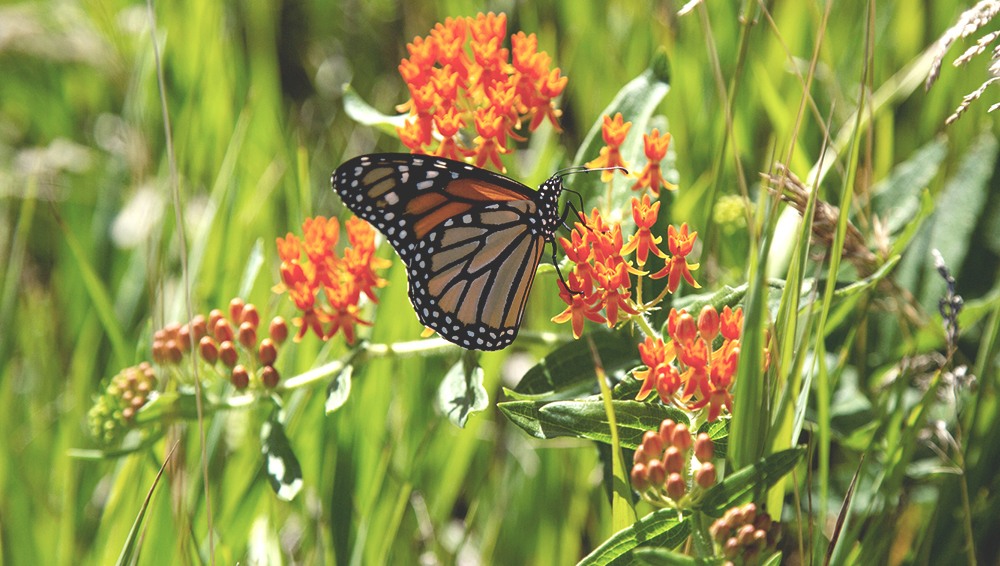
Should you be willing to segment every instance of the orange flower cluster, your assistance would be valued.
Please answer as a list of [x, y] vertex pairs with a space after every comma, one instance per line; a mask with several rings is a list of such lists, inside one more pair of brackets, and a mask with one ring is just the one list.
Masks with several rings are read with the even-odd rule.
[[[651, 228], [656, 222], [660, 202], [651, 205], [647, 194], [642, 199], [632, 198], [633, 216], [639, 228], [624, 246], [620, 223], [607, 225], [599, 211], [594, 209], [589, 218], [581, 214], [582, 223], [576, 223], [570, 239], [560, 237], [559, 241], [569, 259], [575, 264], [566, 285], [560, 284], [560, 296], [569, 306], [552, 320], [558, 323], [572, 321], [574, 336], [581, 337], [585, 319], [613, 326], [662, 300], [666, 293], [675, 293], [682, 278], [695, 288], [700, 287], [691, 273], [699, 264], [687, 264], [686, 257], [692, 250], [697, 233], [689, 234], [686, 223], [678, 230], [671, 225], [668, 229], [668, 243], [672, 256], [668, 256], [656, 246], [663, 239], [652, 235]], [[636, 261], [640, 267], [645, 265], [650, 252], [665, 260], [665, 266], [649, 277], [656, 279], [667, 277], [669, 282], [662, 295], [648, 304], [639, 306], [638, 299], [632, 299], [631, 274], [641, 277], [648, 274], [636, 268], [624, 257], [636, 251]]]
[[[647, 337], [639, 347], [640, 356], [647, 369], [634, 371], [635, 378], [644, 381], [636, 399], [644, 399], [655, 389], [663, 403], [679, 405], [693, 411], [708, 406], [708, 421], [714, 421], [719, 417], [722, 408], [732, 411], [731, 391], [738, 363], [743, 316], [741, 307], [733, 310], [726, 306], [720, 315], [713, 306], [707, 305], [702, 310], [697, 320], [684, 310], [679, 311], [672, 309], [668, 318], [667, 329], [670, 340], [666, 343], [660, 338]], [[721, 334], [721, 344], [717, 349], [712, 346]]]
[[[435, 26], [428, 37], [417, 37], [407, 47], [410, 56], [399, 64], [399, 70], [410, 92], [410, 99], [397, 109], [410, 114], [405, 125], [396, 129], [401, 141], [414, 153], [425, 153], [460, 160], [474, 155], [476, 165], [482, 167], [488, 163], [500, 171], [505, 170], [499, 156], [510, 152], [507, 139], [524, 140], [515, 133], [525, 119], [529, 121], [529, 130], [534, 131], [546, 118], [558, 128], [558, 118], [561, 114], [554, 102], [566, 86], [568, 78], [560, 75], [560, 68], [550, 69], [551, 59], [546, 53], [537, 51], [537, 37], [520, 32], [510, 37], [511, 50], [502, 46], [506, 38], [506, 15], [490, 13], [472, 18], [449, 18]], [[473, 147], [466, 147], [461, 136], [467, 129], [467, 137], [473, 138]], [[465, 46], [468, 38], [472, 57], [468, 56]]]
[[[389, 265], [388, 261], [375, 256], [375, 230], [365, 221], [354, 216], [345, 222], [350, 247], [344, 249], [342, 258], [336, 254], [335, 248], [339, 238], [339, 224], [335, 218], [314, 217], [305, 219], [302, 226], [303, 234], [302, 239], [289, 232], [284, 238], [277, 238], [278, 251], [282, 261], [281, 274], [284, 287], [278, 290], [287, 290], [290, 298], [303, 315], [293, 321], [300, 327], [294, 340], [300, 340], [309, 329], [325, 341], [342, 331], [349, 345], [355, 343], [355, 325], [371, 325], [359, 318], [360, 309], [359, 305], [362, 295], [377, 303], [373, 288], [383, 287], [387, 282], [378, 276], [376, 271]], [[320, 291], [325, 297], [325, 304], [320, 299]]]
[[[621, 154], [621, 147], [632, 125], [631, 121], [625, 123], [620, 112], [613, 117], [603, 116], [602, 135], [605, 145], [601, 148], [599, 156], [584, 165], [593, 169], [601, 168], [606, 170], [602, 172], [602, 182], [609, 182], [613, 176], [613, 169], [619, 167], [627, 169], [628, 165]], [[649, 188], [654, 197], [659, 197], [661, 187], [671, 190], [676, 190], [676, 185], [668, 182], [662, 177], [661, 162], [666, 156], [671, 138], [669, 132], [661, 136], [658, 129], [653, 129], [650, 134], [643, 134], [644, 150], [647, 162], [642, 171], [635, 175], [638, 179], [631, 189], [636, 191]]]

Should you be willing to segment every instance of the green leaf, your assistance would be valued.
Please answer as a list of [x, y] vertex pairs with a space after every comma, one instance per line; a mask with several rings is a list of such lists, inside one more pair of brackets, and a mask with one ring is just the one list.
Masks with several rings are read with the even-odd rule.
[[463, 429], [471, 413], [485, 410], [489, 404], [488, 393], [483, 385], [484, 373], [482, 369], [475, 361], [475, 352], [466, 351], [462, 359], [449, 370], [442, 382], [438, 391], [438, 404], [441, 410], [455, 426]]
[[276, 410], [274, 416], [262, 425], [261, 434], [262, 446], [261, 450], [265, 458], [265, 471], [271, 487], [281, 500], [290, 501], [297, 495], [303, 485], [301, 466], [284, 431], [284, 427], [278, 419]]
[[707, 433], [712, 441], [714, 448], [714, 457], [717, 459], [723, 459], [726, 457], [728, 446], [729, 430], [731, 422], [730, 418], [721, 418], [713, 422], [704, 422], [698, 429], [697, 433]]
[[947, 139], [942, 136], [928, 143], [919, 149], [906, 161], [894, 167], [889, 177], [873, 186], [871, 190], [873, 196], [871, 202], [874, 213], [885, 219], [888, 232], [895, 236], [912, 223], [920, 207], [920, 195], [937, 174], [947, 153]]
[[[498, 403], [498, 408], [515, 424], [534, 437], [544, 439], [566, 436], [590, 439], [610, 444], [610, 428], [602, 400], [595, 398], [575, 400], [548, 402], [517, 401]], [[623, 447], [633, 449], [639, 446], [645, 431], [658, 430], [661, 422], [668, 418], [686, 425], [690, 422], [685, 413], [675, 408], [656, 403], [632, 401], [612, 401], [618, 424], [619, 440]]]
[[387, 134], [395, 135], [397, 127], [401, 127], [405, 125], [406, 115], [387, 115], [380, 112], [365, 101], [350, 85], [346, 84], [343, 91], [343, 102], [345, 111], [352, 119], [361, 124], [375, 127]]
[[140, 538], [140, 528], [154, 491], [160, 480], [167, 464], [172, 457], [179, 443], [175, 441], [160, 467], [140, 507], [138, 514], [131, 527], [128, 534], [124, 545], [116, 563], [119, 566], [134, 563], [136, 552], [139, 548]]
[[347, 365], [339, 372], [337, 372], [327, 387], [327, 397], [324, 406], [325, 414], [329, 415], [337, 410], [346, 403], [351, 391], [353, 365]]
[[[988, 129], [976, 139], [967, 150], [954, 174], [949, 179], [937, 200], [937, 208], [933, 216], [930, 237], [930, 246], [939, 250], [947, 265], [961, 278], [960, 270], [968, 253], [970, 244], [976, 240], [973, 236], [991, 189], [990, 184], [998, 154], [998, 140]], [[925, 285], [920, 299], [925, 308], [931, 311], [936, 309], [938, 299], [944, 294], [946, 284], [937, 274], [934, 262], [920, 257], [920, 262], [923, 267]]]
[[691, 527], [688, 520], [678, 520], [678, 511], [671, 509], [660, 509], [640, 519], [634, 524], [614, 534], [579, 562], [579, 566], [590, 565], [601, 565], [617, 563], [619, 559], [628, 559], [631, 551], [642, 545], [653, 547], [676, 548], [689, 536]]
[[755, 494], [763, 494], [794, 468], [805, 453], [804, 448], [796, 447], [766, 456], [756, 463], [741, 469], [725, 478], [722, 482], [706, 491], [703, 497], [695, 504], [697, 509], [712, 517], [721, 517], [727, 509], [749, 500]]
[[[560, 346], [547, 355], [528, 371], [515, 388], [505, 392], [512, 398], [521, 400], [560, 399], [568, 399], [591, 394], [594, 390], [596, 377], [593, 358], [585, 340], [576, 340]], [[599, 331], [594, 333], [593, 338], [605, 372], [609, 375], [630, 370], [641, 364], [638, 352], [636, 338], [622, 332]]]

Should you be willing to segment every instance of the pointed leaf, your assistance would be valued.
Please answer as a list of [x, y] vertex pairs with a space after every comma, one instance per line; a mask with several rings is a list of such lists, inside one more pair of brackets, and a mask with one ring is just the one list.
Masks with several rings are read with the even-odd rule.
[[661, 509], [644, 517], [629, 527], [614, 534], [579, 562], [578, 566], [601, 565], [617, 563], [619, 559], [624, 559], [624, 563], [628, 563], [632, 550], [642, 545], [653, 547], [677, 548], [690, 534], [689, 520], [678, 521], [678, 511], [671, 509]]
[[352, 365], [347, 365], [339, 372], [337, 372], [327, 387], [327, 397], [324, 406], [325, 414], [329, 415], [339, 409], [347, 400], [351, 390], [353, 367]]
[[262, 450], [265, 460], [265, 471], [271, 486], [280, 499], [291, 501], [298, 493], [303, 485], [301, 465], [296, 457], [284, 430], [284, 426], [278, 420], [276, 415], [264, 423], [261, 430]]
[[[498, 403], [498, 408], [513, 422], [534, 437], [544, 439], [566, 436], [590, 439], [610, 444], [610, 429], [602, 400], [595, 398], [583, 400], [558, 401], [550, 403], [522, 401]], [[686, 414], [675, 408], [656, 403], [632, 401], [612, 401], [618, 424], [619, 440], [623, 447], [633, 449], [640, 445], [645, 431], [658, 430], [662, 420], [669, 418], [679, 423], [689, 424]]]
[[489, 406], [489, 400], [488, 393], [483, 385], [484, 377], [484, 372], [474, 361], [470, 362], [468, 353], [448, 371], [438, 390], [438, 406], [455, 426], [463, 429], [471, 413], [483, 411]]
[[395, 135], [397, 127], [401, 127], [405, 125], [406, 115], [387, 115], [380, 112], [365, 101], [348, 83], [343, 89], [343, 102], [345, 111], [353, 120], [364, 125], [373, 126], [390, 135]]
[[747, 501], [755, 494], [763, 494], [796, 466], [806, 451], [800, 446], [769, 455], [755, 463], [727, 476], [721, 483], [709, 489], [696, 504], [697, 509], [712, 517], [721, 517], [727, 509]]
[[[596, 385], [596, 375], [592, 356], [585, 340], [574, 340], [558, 347], [527, 372], [515, 388], [507, 391], [508, 396], [519, 400], [540, 399], [568, 399], [594, 393]], [[601, 332], [595, 332], [594, 340], [604, 371], [609, 375], [627, 371], [641, 364], [638, 352], [636, 338], [621, 332]]]

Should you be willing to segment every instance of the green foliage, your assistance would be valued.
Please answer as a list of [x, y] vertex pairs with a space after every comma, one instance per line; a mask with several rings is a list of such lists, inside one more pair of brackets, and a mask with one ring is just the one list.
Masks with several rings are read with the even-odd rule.
[[[259, 306], [263, 318], [300, 315], [275, 285], [281, 280], [275, 242], [315, 215], [348, 217], [327, 181], [337, 164], [358, 154], [399, 150], [395, 107], [409, 96], [397, 70], [409, 42], [449, 16], [475, 15], [478, 3], [319, 2], [156, 3], [153, 7], [175, 163], [170, 162], [149, 15], [144, 4], [36, 0], [0, 8], [0, 258], [0, 563], [21, 564], [194, 563], [412, 563], [429, 558], [442, 562], [716, 564], [707, 522], [750, 500], [782, 522], [785, 542], [769, 560], [846, 564], [991, 561], [998, 555], [1000, 436], [997, 363], [1000, 350], [1000, 192], [995, 191], [998, 149], [990, 88], [948, 127], [943, 122], [988, 77], [985, 56], [956, 71], [946, 64], [930, 90], [921, 89], [934, 55], [932, 45], [972, 2], [845, 3], [801, 2], [704, 2], [682, 17], [663, 1], [517, 3], [508, 14], [508, 30], [531, 32], [570, 81], [560, 101], [562, 133], [544, 125], [507, 158], [510, 175], [531, 184], [599, 154], [601, 113], [621, 112], [634, 123], [622, 151], [635, 173], [644, 165], [641, 135], [655, 127], [674, 136], [662, 170], [680, 189], [665, 194], [657, 234], [682, 221], [698, 232], [699, 292], [683, 288], [648, 315], [648, 328], [586, 326], [595, 348], [549, 320], [563, 309], [552, 269], [540, 268], [514, 348], [470, 358], [442, 340], [423, 340], [406, 294], [406, 272], [386, 245], [376, 253], [392, 262], [376, 303], [364, 304], [358, 345], [307, 335], [282, 347], [277, 388], [240, 392], [208, 372], [198, 402], [190, 367], [156, 365], [156, 392], [132, 418], [124, 417], [120, 381], [147, 359], [155, 330], [242, 298]], [[670, 306], [697, 314], [704, 305], [743, 307], [746, 317], [733, 415], [708, 424], [704, 414], [636, 398], [643, 335], [664, 332]], [[666, 417], [712, 437], [720, 480], [678, 509], [655, 509], [636, 496], [633, 525], [615, 529], [608, 494], [633, 494], [622, 478], [612, 479], [610, 449], [626, 459]], [[630, 179], [606, 191], [597, 174], [567, 179], [589, 207], [611, 207], [631, 233]], [[965, 301], [957, 344], [948, 344], [938, 307], [947, 285], [930, 258], [939, 249]], [[802, 181], [806, 215], [777, 198], [780, 161]], [[617, 427], [615, 444], [597, 378], [606, 377]], [[975, 42], [971, 37], [946, 54], [946, 63]], [[859, 260], [851, 230], [870, 256]], [[841, 518], [836, 540], [826, 527]]]

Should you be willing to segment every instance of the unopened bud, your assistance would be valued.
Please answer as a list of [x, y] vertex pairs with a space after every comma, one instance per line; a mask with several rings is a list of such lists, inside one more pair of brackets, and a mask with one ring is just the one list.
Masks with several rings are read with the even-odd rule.
[[678, 500], [684, 496], [686, 490], [686, 486], [683, 477], [678, 473], [671, 473], [667, 478], [665, 487], [668, 495], [674, 500]]
[[662, 453], [664, 445], [658, 434], [652, 431], [648, 431], [643, 435], [642, 446], [647, 454], [656, 455]]
[[249, 374], [246, 368], [242, 365], [236, 365], [232, 370], [231, 377], [231, 381], [234, 387], [239, 390], [242, 390], [247, 388], [249, 384]]
[[225, 318], [218, 319], [213, 327], [213, 335], [218, 342], [232, 341], [234, 338], [234, 334], [232, 328], [229, 323]]
[[242, 322], [239, 327], [238, 332], [238, 337], [239, 343], [248, 349], [252, 350], [256, 344], [257, 339], [255, 326], [248, 322]]
[[671, 419], [666, 419], [661, 422], [659, 430], [659, 434], [665, 445], [672, 443], [672, 439], [674, 428], [676, 427], [676, 423]]
[[227, 340], [222, 342], [219, 346], [219, 357], [223, 363], [228, 367], [233, 368], [236, 364], [238, 360], [238, 352], [233, 343]]
[[283, 343], [287, 339], [288, 333], [288, 328], [287, 324], [283, 318], [279, 316], [275, 316], [272, 320], [269, 326], [269, 335], [274, 342], [279, 345]]
[[643, 463], [638, 463], [633, 466], [630, 476], [633, 488], [638, 491], [645, 491], [649, 486], [646, 467]]
[[707, 433], [700, 433], [695, 441], [694, 447], [694, 452], [697, 459], [702, 462], [710, 462], [714, 454], [714, 445], [711, 439]]
[[248, 303], [243, 307], [238, 319], [240, 323], [250, 323], [255, 329], [258, 327], [260, 320], [260, 316], [258, 310], [252, 303]]
[[711, 462], [704, 462], [695, 473], [695, 481], [697, 485], [704, 489], [706, 489], [714, 485], [717, 479], [715, 467]]
[[669, 446], [664, 453], [664, 465], [667, 471], [673, 473], [682, 473], [684, 466], [684, 457], [682, 452], [675, 446]]
[[666, 471], [661, 460], [653, 459], [646, 465], [648, 482], [652, 485], [658, 486], [663, 484], [666, 478]]
[[229, 308], [229, 316], [231, 320], [236, 321], [240, 321], [240, 316], [245, 305], [245, 302], [240, 297], [235, 297], [230, 301]]
[[262, 383], [265, 387], [270, 389], [276, 387], [278, 384], [280, 379], [280, 375], [276, 369], [272, 366], [264, 366], [261, 370], [260, 374]]
[[277, 356], [277, 348], [271, 338], [266, 338], [262, 340], [258, 349], [258, 360], [261, 365], [269, 366], [274, 364]]
[[719, 332], [720, 318], [718, 313], [712, 305], [706, 305], [699, 314], [698, 323], [698, 328], [702, 338], [710, 342], [717, 336]]
[[690, 432], [687, 426], [683, 424], [678, 424], [674, 429], [671, 440], [673, 445], [684, 451], [688, 450], [692, 444], [692, 440]]
[[213, 364], [218, 360], [219, 356], [218, 348], [212, 338], [208, 336], [204, 336], [200, 339], [199, 346], [199, 352], [202, 358], [209, 364]]

